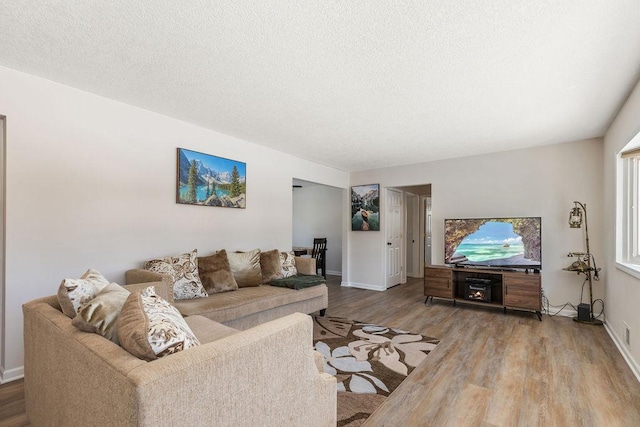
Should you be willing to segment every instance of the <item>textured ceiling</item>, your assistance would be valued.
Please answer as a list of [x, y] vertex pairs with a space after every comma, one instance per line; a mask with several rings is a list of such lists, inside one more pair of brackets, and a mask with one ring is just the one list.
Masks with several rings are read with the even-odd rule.
[[640, 2], [636, 0], [554, 0], [396, 1], [381, 0], [339, 1], [242, 0], [212, 1], [69, 0], [65, 1], [4, 1], [0, 7], [0, 65], [141, 107], [344, 170], [352, 171], [601, 137], [640, 76]]

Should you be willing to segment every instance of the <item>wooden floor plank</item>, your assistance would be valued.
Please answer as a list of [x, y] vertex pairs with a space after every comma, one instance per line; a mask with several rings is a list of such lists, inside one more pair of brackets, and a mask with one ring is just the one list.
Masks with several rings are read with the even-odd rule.
[[[532, 313], [509, 311], [505, 315], [501, 310], [460, 304], [454, 307], [450, 302], [437, 299], [424, 304], [422, 279], [411, 279], [406, 283], [382, 292], [340, 287], [338, 281], [330, 280], [329, 314], [397, 327], [442, 339], [441, 343], [366, 422], [365, 426], [404, 425], [447, 426], [640, 426], [640, 385], [602, 326], [580, 324], [568, 318], [544, 316], [541, 323]], [[468, 407], [464, 401], [472, 396], [481, 407]]]
[[[342, 287], [338, 276], [328, 276], [329, 298], [328, 315], [381, 324], [441, 339], [440, 343], [364, 424], [369, 427], [409, 425], [424, 426], [563, 426], [640, 426], [640, 385], [603, 327], [580, 324], [567, 318], [544, 316], [541, 323], [532, 313], [509, 311], [505, 314], [494, 308], [459, 304], [454, 307], [449, 301], [435, 300], [425, 304], [421, 279], [411, 279], [406, 283], [382, 292]], [[24, 405], [24, 387], [22, 379], [0, 386], [0, 426], [28, 426]]]

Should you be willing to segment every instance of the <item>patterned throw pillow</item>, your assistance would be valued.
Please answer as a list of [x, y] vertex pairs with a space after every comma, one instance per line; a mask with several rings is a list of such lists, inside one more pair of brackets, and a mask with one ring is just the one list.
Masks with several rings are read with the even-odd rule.
[[262, 283], [262, 277], [260, 263], [260, 249], [255, 249], [249, 252], [242, 252], [228, 253], [227, 255], [232, 273], [239, 287], [243, 287], [260, 286]]
[[88, 269], [80, 279], [64, 279], [59, 286], [57, 294], [58, 301], [64, 314], [71, 318], [75, 317], [80, 307], [91, 300], [104, 288], [110, 283], [101, 273], [92, 269]]
[[74, 326], [86, 332], [97, 333], [117, 344], [119, 344], [117, 333], [117, 320], [123, 306], [130, 293], [129, 291], [115, 283], [111, 283], [104, 288], [96, 297], [81, 307], [72, 322]]
[[210, 256], [198, 258], [198, 267], [201, 280], [206, 292], [210, 294], [236, 290], [238, 289], [238, 285], [232, 273], [226, 251], [223, 249]]
[[165, 300], [156, 295], [155, 288], [151, 286], [143, 290], [137, 291], [130, 294], [123, 307], [118, 322], [118, 336], [122, 347], [130, 353], [142, 359], [151, 361], [201, 344], [187, 324], [178, 310]]
[[169, 257], [162, 259], [158, 259], [147, 261], [143, 269], [155, 272], [170, 275], [174, 281], [173, 289], [174, 293], [174, 299], [179, 300], [201, 298], [208, 296], [201, 282], [198, 271], [198, 266], [197, 249], [181, 255], [177, 257]]
[[283, 277], [285, 278], [297, 275], [298, 271], [295, 265], [295, 255], [293, 251], [287, 252], [280, 252], [280, 263]]

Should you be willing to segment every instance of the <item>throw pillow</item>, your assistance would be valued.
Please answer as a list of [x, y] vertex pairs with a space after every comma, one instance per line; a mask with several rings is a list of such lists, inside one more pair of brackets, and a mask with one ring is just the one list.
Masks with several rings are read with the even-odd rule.
[[280, 252], [280, 263], [283, 277], [285, 278], [293, 276], [297, 274], [297, 269], [295, 265], [295, 255], [293, 251], [287, 252]]
[[238, 285], [232, 273], [226, 251], [224, 249], [210, 256], [198, 258], [198, 267], [201, 280], [206, 292], [210, 294], [236, 290], [238, 289]]
[[260, 262], [262, 278], [262, 283], [268, 283], [272, 280], [281, 278], [283, 277], [282, 270], [280, 264], [280, 260], [279, 251], [276, 249], [260, 253]]
[[255, 249], [249, 252], [241, 252], [229, 253], [227, 254], [231, 270], [236, 281], [239, 287], [243, 287], [258, 286], [262, 284], [262, 278], [260, 264], [260, 249]]
[[122, 287], [115, 283], [111, 283], [104, 288], [96, 297], [81, 307], [78, 311], [77, 316], [73, 319], [72, 324], [81, 330], [99, 334], [117, 344], [119, 344], [117, 333], [117, 320], [121, 310], [130, 292]]
[[105, 287], [110, 283], [101, 273], [93, 269], [89, 269], [82, 275], [80, 279], [64, 279], [59, 286], [57, 294], [58, 301], [64, 314], [71, 318], [75, 317], [80, 307], [91, 300]]
[[147, 261], [144, 266], [144, 269], [155, 272], [170, 275], [174, 281], [173, 289], [174, 293], [174, 298], [178, 300], [200, 298], [208, 296], [202, 285], [198, 272], [198, 266], [197, 249], [181, 255], [177, 257], [169, 257], [162, 259], [158, 259]]
[[156, 295], [155, 288], [151, 286], [145, 289], [131, 293], [125, 302], [118, 320], [118, 336], [122, 347], [129, 352], [139, 358], [150, 361], [199, 345], [200, 343], [183, 318], [178, 310], [165, 300]]

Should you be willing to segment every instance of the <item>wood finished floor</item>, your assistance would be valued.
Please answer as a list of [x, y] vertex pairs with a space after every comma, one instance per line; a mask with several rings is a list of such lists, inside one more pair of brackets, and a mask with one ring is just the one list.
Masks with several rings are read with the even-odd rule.
[[568, 318], [544, 316], [541, 323], [533, 313], [508, 311], [506, 315], [499, 309], [458, 304], [456, 308], [449, 302], [438, 300], [424, 304], [422, 279], [409, 279], [408, 283], [380, 292], [340, 287], [337, 278], [330, 278], [328, 315], [392, 326], [441, 339], [440, 345], [410, 375], [366, 422], [367, 426], [640, 426], [640, 385], [603, 327], [580, 324]]
[[[441, 339], [441, 343], [366, 422], [368, 426], [640, 426], [640, 385], [603, 328], [575, 323], [569, 318], [544, 316], [540, 323], [534, 314], [509, 311], [505, 316], [501, 310], [461, 305], [453, 308], [452, 303], [438, 300], [424, 304], [421, 279], [409, 279], [408, 283], [380, 292], [340, 287], [340, 277], [329, 276], [329, 315], [393, 326]], [[28, 426], [24, 403], [23, 380], [0, 385], [0, 426]]]

